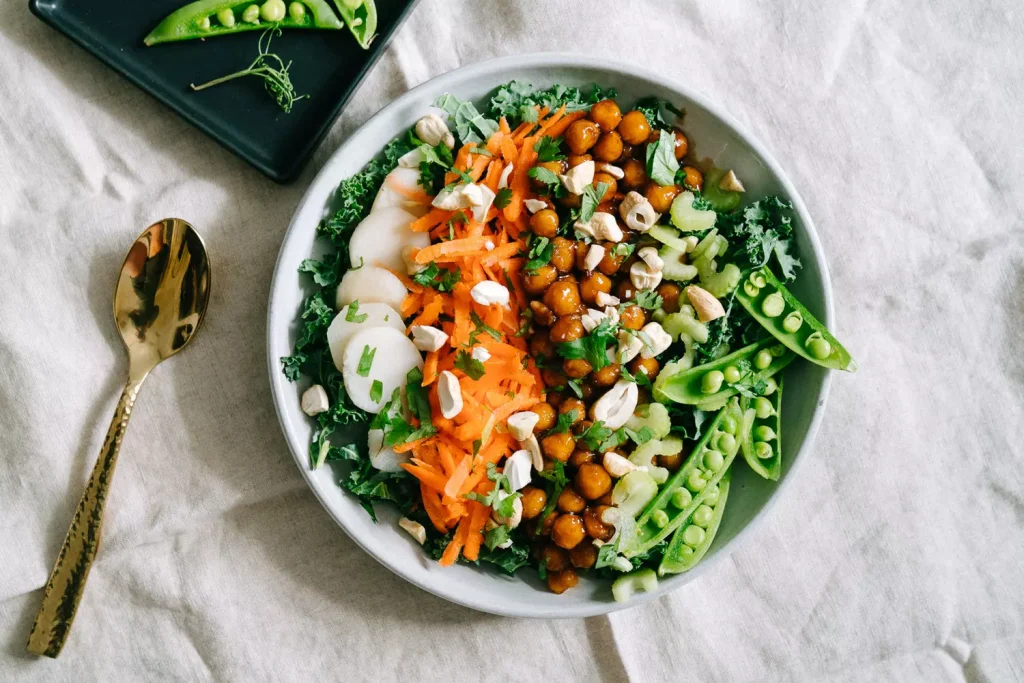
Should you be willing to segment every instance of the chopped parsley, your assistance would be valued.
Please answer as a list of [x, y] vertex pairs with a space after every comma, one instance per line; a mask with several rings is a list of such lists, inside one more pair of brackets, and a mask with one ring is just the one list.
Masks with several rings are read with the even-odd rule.
[[528, 242], [527, 261], [524, 267], [526, 271], [531, 272], [535, 271], [550, 262], [553, 254], [553, 245], [549, 239], [545, 237], [541, 237], [531, 233]]
[[383, 393], [383, 385], [380, 380], [374, 379], [370, 387], [369, 397], [372, 402], [376, 403], [381, 400]]
[[543, 136], [540, 140], [535, 143], [533, 148], [538, 154], [537, 160], [540, 162], [547, 162], [561, 160], [566, 158], [560, 149], [561, 138], [552, 138], [548, 136]]
[[574, 408], [566, 412], [559, 414], [555, 425], [545, 432], [544, 436], [568, 432], [575, 421], [580, 417], [578, 409]]
[[502, 188], [497, 191], [493, 204], [498, 209], [503, 209], [509, 205], [513, 196], [513, 191], [507, 187], [506, 188]]
[[360, 305], [358, 300], [353, 300], [349, 305], [345, 317], [346, 322], [359, 323], [365, 322], [368, 318], [368, 314], [360, 314], [359, 312]]
[[438, 267], [435, 263], [431, 263], [422, 271], [412, 276], [413, 281], [420, 285], [430, 287], [440, 292], [451, 292], [455, 285], [461, 281], [461, 273], [458, 267], [453, 270]]
[[594, 451], [598, 450], [607, 439], [612, 436], [613, 430], [607, 427], [599, 420], [594, 422], [583, 431], [577, 438], [577, 442], [585, 445], [588, 450]]
[[479, 380], [486, 372], [485, 368], [482, 362], [473, 358], [469, 352], [460, 349], [457, 353], [454, 367], [460, 370], [473, 380]]
[[615, 344], [614, 324], [606, 317], [588, 334], [574, 341], [556, 344], [556, 351], [559, 356], [566, 359], [586, 359], [595, 371], [603, 368], [610, 364], [607, 354], [607, 347], [611, 344]]
[[357, 368], [357, 375], [361, 377], [368, 377], [371, 369], [376, 351], [375, 347], [371, 348], [368, 344], [363, 349]]
[[634, 303], [641, 308], [649, 310], [656, 310], [662, 307], [663, 303], [663, 297], [653, 290], [640, 290], [634, 298]]
[[600, 182], [596, 186], [592, 183], [584, 188], [581, 203], [579, 220], [586, 224], [591, 219], [597, 207], [604, 196], [608, 188], [607, 183]]

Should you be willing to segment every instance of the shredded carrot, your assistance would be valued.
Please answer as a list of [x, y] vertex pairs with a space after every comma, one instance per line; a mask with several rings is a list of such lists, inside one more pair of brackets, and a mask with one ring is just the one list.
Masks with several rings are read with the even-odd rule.
[[428, 264], [443, 256], [464, 256], [473, 254], [477, 252], [485, 251], [486, 239], [482, 237], [469, 238], [452, 240], [431, 245], [418, 251], [415, 257], [416, 262], [422, 264]]
[[417, 219], [410, 224], [410, 228], [416, 232], [427, 232], [448, 220], [453, 216], [455, 212], [434, 207], [423, 216]]

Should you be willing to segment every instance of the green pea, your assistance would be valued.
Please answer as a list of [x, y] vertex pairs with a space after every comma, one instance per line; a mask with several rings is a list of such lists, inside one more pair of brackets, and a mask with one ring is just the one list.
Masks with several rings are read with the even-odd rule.
[[832, 348], [830, 343], [822, 336], [820, 332], [815, 332], [807, 338], [804, 344], [808, 349], [811, 355], [818, 360], [822, 360], [826, 358], [831, 354]]
[[762, 441], [767, 442], [775, 439], [776, 434], [772, 428], [766, 425], [762, 425], [754, 428], [753, 434], [756, 441]]
[[683, 532], [683, 542], [687, 545], [693, 547], [698, 547], [704, 540], [706, 535], [705, 530], [695, 525], [688, 525]]
[[[702, 464], [705, 469], [712, 472], [718, 472], [724, 465], [724, 456], [719, 450], [709, 450], [704, 453], [702, 460]], [[728, 434], [723, 434], [722, 438], [727, 437], [732, 438], [734, 443], [736, 438]]]
[[282, 20], [286, 13], [286, 7], [283, 0], [266, 0], [260, 9], [260, 15], [265, 21], [272, 22], [278, 22]]
[[774, 409], [771, 401], [762, 397], [757, 397], [754, 402], [755, 411], [757, 418], [764, 420], [774, 414]]
[[230, 8], [226, 8], [217, 12], [217, 18], [221, 25], [225, 27], [230, 28], [235, 25], [235, 16], [233, 12]]
[[712, 521], [714, 512], [712, 508], [707, 505], [701, 505], [694, 511], [692, 520], [695, 525], [706, 529]]
[[708, 469], [702, 469], [701, 472], [701, 477], [706, 481], [710, 481], [714, 477], [716, 473]]
[[288, 14], [295, 22], [301, 22], [306, 14], [306, 9], [305, 5], [299, 2], [291, 2], [288, 7]]
[[782, 326], [785, 331], [789, 333], [794, 333], [799, 330], [803, 323], [803, 318], [801, 313], [797, 311], [793, 311], [786, 316], [782, 322]]
[[198, 25], [201, 30], [209, 30], [211, 27], [211, 22], [209, 16], [205, 16], [199, 20]]
[[687, 545], [683, 545], [677, 551], [679, 556], [681, 560], [685, 562], [689, 562], [692, 558], [695, 552], [694, 549]]
[[735, 449], [736, 443], [736, 437], [727, 433], [721, 433], [716, 439], [715, 446], [718, 451], [731, 452]]
[[718, 503], [720, 495], [720, 490], [718, 485], [710, 485], [704, 491], [704, 502], [708, 505], [713, 506]]
[[740, 370], [735, 366], [729, 365], [731, 366], [726, 367], [723, 373], [723, 376], [726, 382], [732, 384], [737, 382], [740, 380], [741, 376]]
[[778, 386], [774, 378], [769, 377], [765, 381], [765, 389], [761, 392], [762, 396], [770, 396], [777, 390]]
[[723, 418], [721, 425], [721, 430], [726, 433], [735, 435], [738, 430], [738, 424], [736, 419], [732, 415], [728, 415]]
[[761, 306], [764, 315], [773, 318], [782, 314], [785, 309], [785, 301], [781, 294], [777, 292], [773, 292], [764, 299]]
[[773, 455], [773, 449], [770, 443], [762, 441], [754, 444], [754, 450], [756, 457], [763, 460], [771, 458]]
[[670, 522], [668, 514], [663, 510], [656, 510], [651, 516], [651, 520], [659, 529], [663, 529]]
[[754, 363], [755, 367], [760, 370], [763, 370], [769, 367], [772, 361], [772, 354], [767, 349], [763, 349], [755, 355]]
[[259, 23], [260, 9], [258, 5], [252, 4], [245, 8], [242, 14], [242, 20], [247, 23]]
[[785, 354], [787, 350], [785, 346], [781, 344], [775, 344], [768, 349], [769, 353], [774, 357], [780, 357]]
[[716, 393], [720, 390], [725, 379], [724, 374], [720, 371], [714, 370], [705, 374], [702, 380], [702, 391], [706, 394], [712, 394]]
[[764, 275], [759, 271], [752, 271], [748, 277], [748, 282], [760, 289], [767, 285], [767, 281]]
[[698, 469], [694, 469], [688, 474], [686, 484], [687, 488], [694, 492], [699, 492], [706, 486], [706, 482], [701, 475], [703, 473]]
[[672, 505], [678, 509], [683, 509], [690, 505], [692, 501], [692, 494], [685, 488], [680, 487], [673, 492], [671, 499]]
[[751, 282], [747, 281], [743, 283], [743, 287], [744, 291], [749, 297], [754, 298], [758, 296], [760, 291], [758, 287]]

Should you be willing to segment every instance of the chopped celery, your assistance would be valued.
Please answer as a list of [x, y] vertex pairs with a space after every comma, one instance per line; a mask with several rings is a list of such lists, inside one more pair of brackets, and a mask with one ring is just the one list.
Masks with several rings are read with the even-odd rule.
[[714, 168], [706, 174], [702, 192], [702, 196], [712, 207], [716, 212], [730, 212], [737, 208], [742, 200], [742, 193], [733, 191], [724, 190], [719, 187], [721, 181], [727, 173], [725, 169]]
[[653, 435], [653, 439], [662, 439], [670, 434], [671, 422], [667, 408], [659, 403], [638, 406], [633, 415], [629, 417], [625, 425], [628, 429], [638, 432], [645, 426], [649, 428]]
[[674, 199], [670, 209], [671, 220], [674, 226], [685, 232], [698, 232], [710, 229], [715, 225], [717, 216], [714, 210], [699, 210], [692, 207], [695, 196], [692, 192], [685, 191]]
[[658, 493], [658, 485], [654, 478], [646, 472], [636, 470], [625, 475], [615, 486], [612, 492], [612, 502], [620, 511], [624, 515], [634, 519]]
[[651, 592], [657, 589], [658, 579], [653, 569], [644, 568], [617, 578], [612, 585], [612, 592], [615, 602], [626, 602], [637, 592]]
[[662, 273], [664, 278], [675, 281], [688, 281], [696, 278], [699, 274], [698, 268], [688, 263], [682, 262], [685, 256], [684, 252], [667, 244], [659, 250], [659, 256], [664, 262]]

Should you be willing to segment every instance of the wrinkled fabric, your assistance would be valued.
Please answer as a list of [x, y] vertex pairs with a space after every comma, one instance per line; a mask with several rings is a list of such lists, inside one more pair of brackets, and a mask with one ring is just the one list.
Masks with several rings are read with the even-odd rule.
[[[422, 0], [297, 181], [289, 187], [274, 185], [31, 15], [22, 1], [0, 6], [0, 532], [0, 680], [78, 681], [525, 680], [651, 681], [1024, 681], [1024, 129], [1019, 120], [1024, 101], [1024, 7], [1014, 0], [956, 3], [921, 0], [628, 2]], [[422, 592], [383, 569], [339, 530], [306, 487], [277, 427], [266, 373], [264, 311], [276, 252], [297, 200], [332, 151], [381, 106], [429, 77], [494, 56], [543, 50], [577, 51], [642, 64], [686, 83], [724, 106], [770, 149], [798, 187], [816, 221], [833, 276], [837, 332], [858, 359], [860, 372], [836, 377], [817, 441], [792, 485], [754, 534], [707, 576], [648, 606], [588, 620], [527, 621], [478, 614]], [[135, 408], [107, 511], [104, 540], [70, 639], [59, 661], [32, 659], [23, 648], [45, 581], [112, 414], [127, 364], [109, 310], [116, 273], [131, 240], [152, 221], [173, 214], [199, 226], [216, 261], [211, 312], [193, 347], [152, 373]]]

